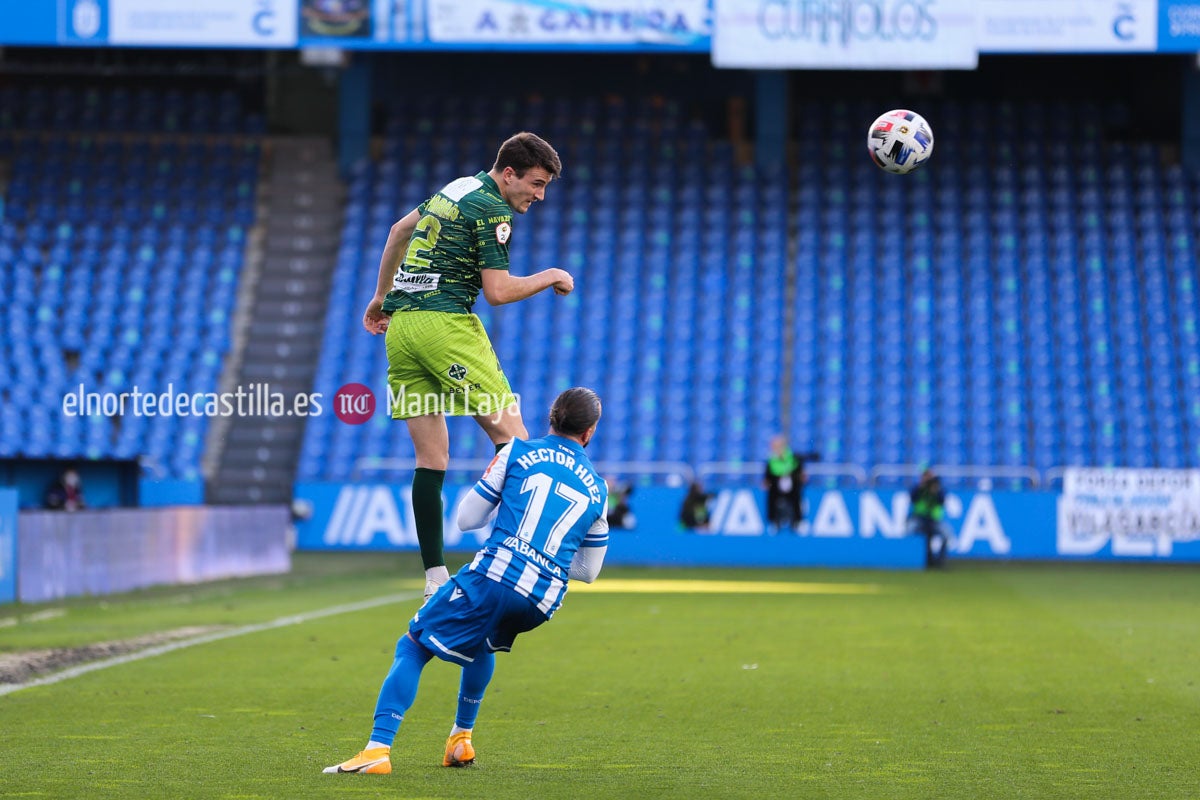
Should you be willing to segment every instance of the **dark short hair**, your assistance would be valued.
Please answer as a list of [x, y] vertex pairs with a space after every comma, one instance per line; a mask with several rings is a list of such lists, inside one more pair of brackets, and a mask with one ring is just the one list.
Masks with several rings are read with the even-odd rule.
[[500, 146], [493, 169], [499, 171], [511, 166], [520, 178], [530, 168], [541, 167], [555, 178], [560, 176], [562, 168], [561, 160], [553, 147], [541, 137], [529, 132], [519, 132], [508, 139]]
[[578, 436], [597, 424], [601, 411], [600, 397], [592, 390], [585, 387], [573, 387], [562, 392], [555, 400], [550, 410], [549, 423], [552, 430], [561, 434]]

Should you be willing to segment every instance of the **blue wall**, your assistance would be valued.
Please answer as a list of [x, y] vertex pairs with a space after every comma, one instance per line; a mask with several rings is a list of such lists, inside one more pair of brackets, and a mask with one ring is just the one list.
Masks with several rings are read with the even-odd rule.
[[15, 601], [17, 588], [16, 577], [18, 517], [18, 498], [16, 490], [0, 488], [0, 603], [7, 603]]
[[200, 480], [176, 479], [143, 479], [139, 483], [139, 506], [146, 507], [190, 505], [200, 505], [204, 503], [204, 482]]

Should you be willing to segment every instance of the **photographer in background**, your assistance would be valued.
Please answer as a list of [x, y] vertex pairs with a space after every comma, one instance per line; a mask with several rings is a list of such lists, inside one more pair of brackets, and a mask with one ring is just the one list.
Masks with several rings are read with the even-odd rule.
[[634, 491], [632, 484], [616, 484], [610, 489], [607, 508], [607, 521], [610, 528], [630, 530], [636, 527], [636, 517], [629, 501]]
[[767, 517], [771, 533], [786, 532], [798, 532], [803, 521], [803, 490], [807, 480], [804, 466], [806, 462], [820, 460], [820, 454], [814, 452], [799, 454], [793, 453], [784, 436], [778, 435], [771, 439], [771, 450], [766, 466], [763, 483], [767, 491]]
[[702, 484], [697, 480], [690, 484], [689, 490], [682, 503], [679, 516], [680, 527], [686, 531], [709, 530], [710, 512], [709, 505], [715, 495], [705, 491]]
[[910, 533], [922, 535], [926, 538], [926, 567], [939, 567], [943, 565], [949, 544], [949, 537], [944, 519], [945, 513], [945, 491], [939, 478], [931, 469], [927, 468], [922, 472], [919, 482], [910, 491], [910, 509], [907, 526]]
[[78, 471], [72, 468], [67, 468], [60, 477], [47, 488], [43, 500], [43, 506], [48, 510], [61, 510], [71, 512], [82, 510], [86, 508], [81, 481]]

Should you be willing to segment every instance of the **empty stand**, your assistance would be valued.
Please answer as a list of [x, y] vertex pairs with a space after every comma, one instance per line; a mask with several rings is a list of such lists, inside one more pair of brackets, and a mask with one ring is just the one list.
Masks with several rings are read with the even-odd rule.
[[[308, 388], [330, 397], [343, 383], [365, 383], [386, 407], [384, 343], [360, 328], [389, 226], [443, 183], [490, 166], [497, 144], [514, 130], [535, 129], [557, 146], [565, 174], [513, 228], [512, 269], [519, 274], [558, 265], [575, 274], [577, 291], [566, 299], [544, 294], [510, 307], [477, 306], [536, 434], [557, 391], [578, 383], [596, 387], [606, 411], [592, 454], [602, 461], [760, 462], [772, 434], [784, 428], [795, 446], [862, 467], [923, 463], [1047, 469], [1070, 464], [1187, 467], [1200, 465], [1199, 181], [1148, 143], [1110, 141], [1104, 127], [1121, 109], [1094, 105], [931, 101], [918, 108], [933, 123], [938, 147], [929, 166], [907, 177], [884, 175], [865, 157], [864, 128], [883, 102], [805, 103], [794, 109], [797, 131], [812, 132], [793, 167], [775, 174], [738, 164], [728, 141], [669, 98], [599, 96], [411, 96], [390, 102], [374, 159], [357, 164], [318, 271], [333, 270], [326, 301], [304, 274], [303, 297], [285, 297], [287, 269], [275, 276], [291, 320], [315, 320], [312, 330], [280, 341], [250, 334], [244, 355], [267, 371], [300, 353], [319, 358]], [[64, 417], [59, 410], [67, 390], [117, 391], [170, 384], [190, 392], [216, 391], [231, 349], [230, 330], [257, 193], [260, 118], [244, 112], [229, 92], [116, 92], [0, 87], [0, 314], [0, 455], [148, 457], [165, 474], [196, 477], [210, 430], [204, 417]], [[412, 457], [406, 429], [382, 413], [356, 427], [327, 414], [307, 419], [294, 474], [303, 479], [355, 477], [362, 457]], [[290, 469], [299, 429], [251, 425], [219, 442], [255, 453], [273, 435], [273, 460]], [[452, 458], [487, 458], [492, 447], [470, 420], [452, 420]], [[973, 150], [979, 128], [990, 131], [987, 152]]]
[[[1071, 464], [1178, 467], [1200, 464], [1200, 351], [1197, 347], [1196, 179], [1161, 161], [1155, 147], [1105, 141], [1104, 118], [1119, 112], [1095, 106], [932, 102], [922, 106], [939, 139], [929, 166], [908, 177], [885, 175], [865, 158], [863, 126], [883, 106], [866, 101], [803, 105], [795, 117], [822, 136], [790, 174], [766, 174], [735, 164], [730, 146], [667, 99], [507, 98], [399, 99], [380, 160], [360, 164], [352, 182], [317, 385], [360, 381], [385, 393], [383, 347], [360, 328], [361, 306], [370, 295], [387, 227], [447, 180], [490, 165], [493, 145], [517, 128], [542, 131], [564, 158], [564, 177], [514, 228], [511, 265], [518, 274], [557, 264], [575, 273], [577, 292], [566, 299], [543, 295], [509, 308], [478, 307], [535, 432], [554, 393], [576, 382], [596, 386], [606, 401], [603, 427], [592, 448], [603, 460], [758, 461], [785, 418], [794, 445], [820, 451], [824, 459], [862, 465], [921, 463], [1048, 468]], [[412, 457], [404, 428], [379, 417], [358, 429], [321, 418], [309, 424], [299, 470], [302, 478], [348, 478], [360, 456]], [[491, 448], [469, 421], [452, 421], [452, 456], [484, 457]], [[971, 152], [971, 129], [992, 130], [988, 154]]]
[[75, 415], [64, 413], [64, 395], [145, 392], [176, 395], [214, 392], [230, 342], [228, 321], [235, 302], [247, 233], [254, 224], [259, 148], [257, 140], [223, 135], [207, 137], [163, 135], [169, 119], [178, 114], [180, 130], [210, 129], [215, 133], [244, 128], [245, 116], [232, 96], [182, 93], [69, 92], [7, 86], [0, 89], [0, 159], [8, 176], [0, 210], [0, 357], [0, 455], [63, 458], [141, 458], [152, 475], [198, 478], [208, 419], [200, 415], [134, 414], [134, 400], [126, 398], [125, 414], [112, 414], [109, 406], [80, 407]]

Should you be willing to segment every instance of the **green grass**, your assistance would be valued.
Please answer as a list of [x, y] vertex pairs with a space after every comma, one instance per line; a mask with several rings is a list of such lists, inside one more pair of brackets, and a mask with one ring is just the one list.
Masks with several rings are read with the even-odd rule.
[[[214, 642], [0, 697], [0, 797], [211, 798], [618, 797], [875, 798], [1192, 798], [1200, 796], [1200, 571], [1159, 566], [955, 565], [942, 574], [799, 570], [686, 570], [606, 569], [596, 585], [571, 594], [554, 622], [520, 638], [512, 655], [502, 655], [476, 730], [477, 765], [462, 771], [437, 767], [454, 712], [458, 669], [435, 660], [424, 672], [420, 694], [397, 739], [391, 776], [325, 776], [319, 770], [358, 751], [369, 731], [375, 694], [417, 599]], [[416, 562], [404, 557], [303, 556], [291, 576], [141, 592], [114, 598], [53, 604], [64, 616], [0, 628], [0, 652], [117, 639], [180, 626], [237, 626], [419, 588]], [[877, 591], [862, 594], [634, 593], [603, 588], [655, 588], [623, 582], [637, 579], [869, 584]], [[0, 619], [46, 610], [0, 606]]]

